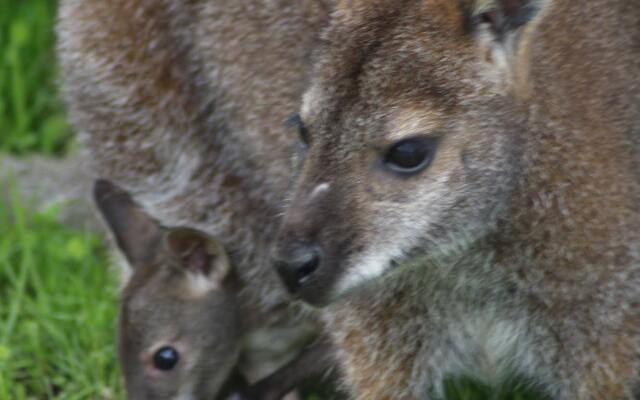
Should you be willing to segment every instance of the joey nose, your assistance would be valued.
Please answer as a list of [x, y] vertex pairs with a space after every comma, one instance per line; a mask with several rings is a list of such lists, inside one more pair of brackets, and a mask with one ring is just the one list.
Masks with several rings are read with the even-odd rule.
[[316, 246], [299, 245], [292, 249], [286, 253], [279, 253], [274, 261], [276, 270], [287, 287], [290, 292], [295, 293], [300, 289], [312, 281], [313, 277], [320, 266], [321, 260], [321, 250]]

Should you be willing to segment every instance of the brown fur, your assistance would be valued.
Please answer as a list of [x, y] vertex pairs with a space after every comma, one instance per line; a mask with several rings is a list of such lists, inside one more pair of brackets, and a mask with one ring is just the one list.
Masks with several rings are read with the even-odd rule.
[[269, 268], [262, 268], [289, 178], [288, 152], [295, 141], [295, 132], [285, 127], [286, 119], [296, 111], [303, 83], [305, 58], [326, 15], [321, 1], [296, 2], [295, 6], [286, 1], [258, 5], [253, 2], [219, 1], [197, 2], [152, 0], [74, 1], [62, 1], [58, 29], [60, 38], [59, 49], [71, 118], [77, 128], [94, 170], [103, 177], [114, 181], [133, 194], [152, 215], [171, 225], [186, 222], [221, 237], [247, 280], [258, 274], [263, 283], [252, 299], [272, 304], [283, 300]]
[[[325, 315], [340, 350], [347, 378], [357, 399], [424, 398], [449, 374], [469, 373], [496, 384], [509, 373], [527, 377], [557, 399], [629, 399], [640, 376], [640, 175], [638, 171], [640, 126], [640, 6], [623, 0], [602, 0], [585, 3], [568, 0], [543, 1], [347, 0], [339, 1], [315, 58], [314, 72], [300, 113], [311, 138], [296, 190], [282, 228], [277, 257], [282, 260], [304, 243], [321, 247], [323, 255], [319, 268], [298, 293], [313, 304], [331, 304]], [[439, 136], [440, 140], [432, 164], [420, 173], [402, 177], [388, 170], [382, 160], [391, 145], [413, 135]], [[538, 10], [525, 16], [516, 14], [532, 4]], [[482, 15], [489, 8], [499, 14]], [[491, 25], [503, 19], [508, 25]], [[321, 195], [313, 191], [323, 184]]]
[[[296, 133], [285, 126], [285, 122], [299, 107], [299, 99], [303, 89], [307, 54], [328, 14], [324, 0], [231, 1], [143, 0], [62, 0], [60, 6], [58, 27], [59, 43], [58, 50], [71, 120], [78, 131], [82, 147], [95, 175], [112, 181], [132, 195], [146, 212], [165, 226], [186, 226], [199, 229], [217, 238], [228, 252], [243, 289], [233, 294], [239, 304], [242, 334], [234, 336], [238, 343], [257, 331], [274, 328], [291, 331], [286, 354], [278, 354], [286, 360], [310, 329], [317, 330], [311, 319], [292, 315], [288, 298], [269, 266], [270, 247], [273, 242], [283, 199], [290, 180], [289, 152], [296, 141]], [[245, 348], [240, 361], [253, 380], [262, 377], [263, 367], [254, 365], [254, 349]], [[148, 286], [152, 276], [141, 276], [140, 287]], [[141, 296], [148, 293], [132, 282], [128, 292], [140, 290]], [[210, 332], [223, 340], [230, 332]], [[228, 369], [210, 370], [217, 377]], [[156, 307], [171, 308], [163, 303]]]

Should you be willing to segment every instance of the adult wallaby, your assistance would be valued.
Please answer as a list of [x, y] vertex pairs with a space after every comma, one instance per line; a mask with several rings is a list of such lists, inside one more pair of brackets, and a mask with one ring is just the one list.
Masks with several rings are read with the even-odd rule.
[[354, 395], [359, 399], [424, 399], [440, 389], [443, 376], [469, 373], [492, 383], [512, 374], [528, 378], [558, 400], [632, 399], [640, 378], [640, 3], [623, 0], [574, 1], [570, 0], [423, 0], [419, 1], [339, 0], [314, 59], [314, 71], [301, 108], [299, 129], [307, 148], [294, 195], [282, 225], [275, 265], [292, 291], [311, 304], [328, 306], [325, 315]]
[[132, 270], [131, 277], [122, 291], [118, 329], [119, 356], [125, 377], [128, 396], [133, 399], [195, 399], [234, 398], [252, 400], [278, 400], [301, 383], [325, 372], [332, 362], [326, 344], [317, 344], [277, 372], [253, 385], [248, 384], [238, 369], [238, 360], [243, 344], [243, 318], [237, 295], [240, 285], [224, 249], [216, 239], [202, 232], [189, 228], [165, 228], [144, 211], [127, 193], [109, 181], [99, 180], [94, 187], [95, 203], [112, 233], [115, 241]]
[[[196, 2], [160, 0], [61, 0], [58, 24], [58, 52], [70, 115], [92, 168], [98, 176], [112, 181], [132, 196], [148, 214], [165, 226], [184, 226], [200, 230], [218, 239], [228, 255], [242, 289], [236, 293], [244, 335], [265, 328], [296, 325], [285, 349], [298, 346], [309, 329], [317, 330], [314, 324], [293, 320], [288, 296], [270, 267], [269, 258], [284, 195], [290, 180], [289, 152], [296, 142], [295, 135], [283, 123], [296, 111], [302, 92], [307, 53], [328, 16], [324, 0], [211, 0]], [[254, 358], [244, 350], [242, 359]], [[264, 375], [256, 371], [254, 379]]]

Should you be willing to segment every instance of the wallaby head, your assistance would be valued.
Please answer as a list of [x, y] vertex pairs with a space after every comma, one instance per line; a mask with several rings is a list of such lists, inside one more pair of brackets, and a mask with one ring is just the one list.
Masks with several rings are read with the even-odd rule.
[[128, 397], [134, 399], [213, 399], [236, 364], [240, 346], [240, 334], [236, 284], [224, 248], [213, 238], [199, 231], [187, 228], [164, 228], [142, 210], [127, 193], [108, 181], [96, 181], [94, 191], [95, 201], [132, 271], [123, 291], [119, 322], [119, 355], [125, 378]]
[[[312, 74], [297, 121], [306, 150], [275, 249], [275, 265], [286, 284], [299, 297], [315, 305], [334, 303], [323, 312], [337, 346], [345, 375], [358, 399], [432, 398], [424, 392], [447, 376], [487, 370], [486, 380], [501, 380], [499, 369], [531, 378], [557, 399], [629, 399], [638, 377], [640, 262], [640, 179], [638, 173], [638, 138], [640, 134], [640, 52], [640, 6], [625, 0], [461, 0], [338, 0], [314, 60]], [[469, 354], [479, 354], [482, 360], [463, 360]]]
[[310, 86], [305, 95], [298, 125], [307, 148], [295, 194], [285, 217], [276, 254], [276, 267], [290, 288], [311, 303], [320, 304], [370, 278], [377, 277], [408, 258], [471, 244], [490, 227], [505, 207], [508, 194], [513, 190], [518, 172], [519, 138], [514, 134], [522, 120], [513, 101], [502, 94], [519, 86], [519, 74], [526, 73], [519, 65], [519, 57], [526, 52], [526, 28], [541, 12], [544, 2], [519, 0], [488, 1], [460, 1], [440, 0], [392, 2], [384, 0], [339, 1], [316, 57]]

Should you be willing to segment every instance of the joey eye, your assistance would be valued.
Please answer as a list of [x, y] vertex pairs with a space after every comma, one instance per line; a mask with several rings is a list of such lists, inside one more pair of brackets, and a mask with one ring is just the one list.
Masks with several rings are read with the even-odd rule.
[[299, 114], [295, 114], [287, 120], [286, 125], [293, 128], [297, 129], [300, 140], [306, 145], [309, 145], [310, 141], [308, 129], [301, 118]]
[[156, 369], [164, 371], [168, 371], [173, 369], [177, 364], [180, 357], [178, 351], [172, 347], [168, 346], [165, 346], [156, 351], [156, 352], [153, 356], [153, 364]]
[[430, 165], [433, 159], [437, 145], [438, 139], [431, 137], [416, 137], [401, 141], [392, 146], [385, 155], [384, 162], [389, 169], [395, 172], [403, 174], [414, 174], [421, 171]]

